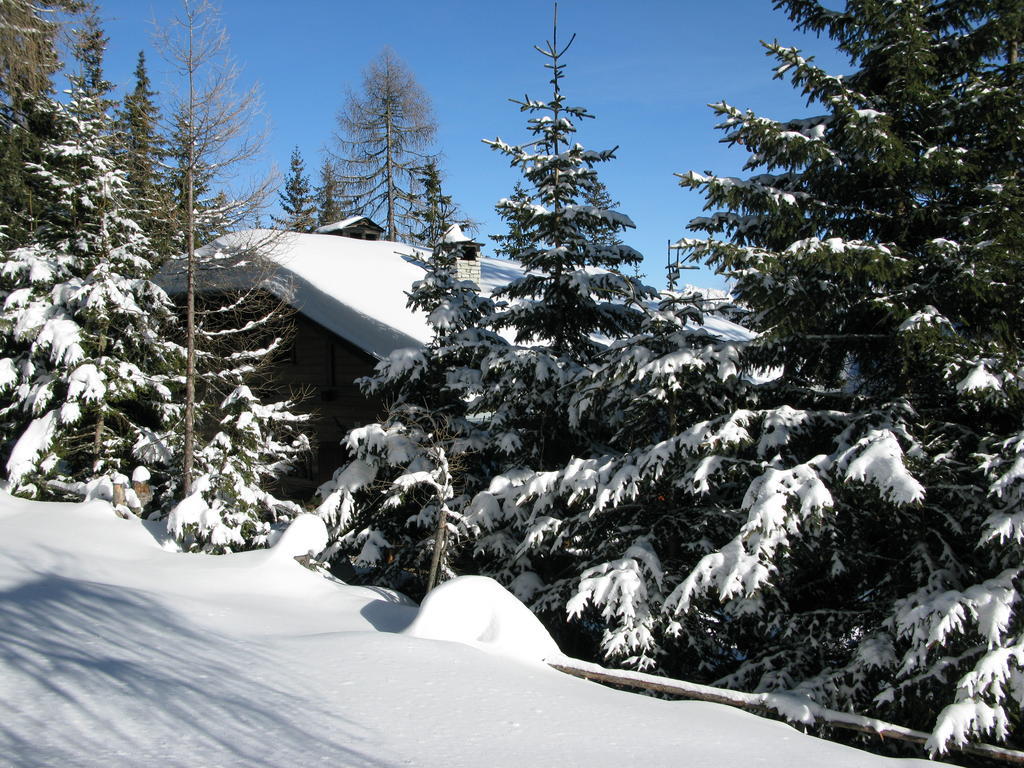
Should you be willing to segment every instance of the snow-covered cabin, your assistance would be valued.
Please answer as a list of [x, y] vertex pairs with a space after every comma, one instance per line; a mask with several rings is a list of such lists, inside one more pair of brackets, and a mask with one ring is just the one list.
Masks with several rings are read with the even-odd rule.
[[[294, 308], [295, 332], [289, 349], [280, 357], [273, 374], [281, 393], [305, 392], [302, 408], [315, 416], [309, 433], [315, 451], [301, 477], [290, 478], [286, 490], [299, 498], [308, 496], [346, 460], [341, 441], [349, 429], [380, 419], [385, 403], [363, 396], [355, 380], [372, 374], [376, 363], [398, 349], [419, 347], [428, 343], [433, 333], [424, 314], [407, 308], [407, 291], [423, 276], [432, 253], [426, 249], [391, 241], [264, 230], [246, 230], [224, 236], [199, 249], [197, 289], [205, 301], [215, 301], [256, 285]], [[456, 245], [460, 278], [473, 280], [487, 296], [525, 274], [518, 263], [480, 255], [480, 245], [452, 226], [438, 244]], [[163, 267], [156, 281], [173, 296], [183, 296], [185, 289], [184, 260], [177, 258]], [[728, 338], [746, 338], [747, 332], [722, 318], [709, 318], [705, 327]]]
[[[425, 316], [406, 307], [407, 293], [424, 274], [431, 251], [391, 241], [264, 230], [249, 230], [223, 236], [198, 250], [200, 269], [196, 288], [208, 301], [257, 285], [295, 308], [295, 331], [291, 344], [273, 372], [281, 392], [306, 392], [302, 408], [315, 414], [310, 437], [316, 451], [302, 478], [291, 478], [289, 490], [297, 496], [309, 496], [318, 484], [327, 479], [345, 458], [341, 441], [348, 429], [379, 419], [384, 403], [364, 397], [354, 381], [372, 373], [376, 363], [396, 349], [423, 346], [433, 335]], [[476, 281], [486, 295], [523, 274], [516, 263], [481, 256], [475, 251]], [[185, 294], [184, 260], [174, 260], [162, 269], [157, 280], [172, 296]]]
[[380, 239], [384, 232], [384, 228], [365, 216], [352, 216], [343, 220], [325, 225], [318, 228], [314, 231], [315, 234], [332, 235], [355, 239], [376, 241]]

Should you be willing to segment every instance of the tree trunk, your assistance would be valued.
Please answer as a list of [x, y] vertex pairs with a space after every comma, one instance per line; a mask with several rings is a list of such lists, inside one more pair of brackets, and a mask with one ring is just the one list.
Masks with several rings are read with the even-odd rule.
[[447, 524], [448, 510], [446, 505], [442, 502], [438, 515], [437, 527], [435, 531], [433, 552], [426, 590], [428, 594], [438, 584], [440, 577], [440, 572], [447, 543]]
[[386, 109], [385, 129], [386, 133], [386, 161], [387, 165], [386, 172], [387, 194], [387, 217], [388, 239], [396, 242], [397, 236], [395, 222], [395, 190], [394, 176], [395, 170], [392, 155], [392, 120], [390, 103]]
[[185, 396], [182, 480], [183, 497], [191, 495], [194, 465], [195, 378], [196, 374], [195, 323], [195, 234], [194, 189], [196, 154], [196, 141], [194, 123], [195, 92], [192, 42], [193, 30], [190, 24], [188, 31], [189, 44], [187, 68], [188, 72], [188, 121], [187, 130], [188, 152], [188, 166], [186, 170], [186, 180], [187, 276], [186, 301], [186, 349]]
[[[94, 464], [99, 461], [102, 449], [102, 436], [105, 426], [105, 413], [101, 404], [100, 411], [98, 415], [94, 433], [94, 442], [93, 446], [94, 460]], [[107, 335], [105, 330], [100, 335], [98, 346], [98, 356], [101, 357], [104, 353], [107, 340]]]

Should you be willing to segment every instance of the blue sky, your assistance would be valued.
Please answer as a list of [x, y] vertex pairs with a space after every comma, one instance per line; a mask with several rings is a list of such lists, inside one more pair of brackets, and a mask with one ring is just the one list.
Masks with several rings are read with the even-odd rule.
[[[509, 98], [545, 98], [549, 91], [543, 60], [531, 47], [551, 38], [552, 0], [520, 0], [498, 4], [487, 0], [399, 0], [378, 4], [336, 0], [225, 0], [219, 5], [233, 55], [242, 68], [242, 85], [259, 82], [271, 131], [265, 161], [285, 172], [292, 147], [298, 145], [314, 183], [322, 146], [329, 145], [346, 88], [358, 88], [363, 68], [388, 44], [405, 61], [432, 100], [438, 124], [437, 149], [442, 151], [447, 190], [471, 217], [482, 222], [481, 235], [503, 231], [493, 204], [510, 192], [519, 175], [481, 139], [499, 136], [513, 143], [527, 140], [525, 120]], [[664, 286], [667, 242], [685, 235], [687, 222], [701, 211], [703, 199], [680, 188], [673, 174], [692, 170], [739, 175], [746, 154], [721, 144], [708, 103], [722, 100], [779, 119], [810, 114], [802, 97], [785, 82], [775, 81], [759, 40], [796, 44], [833, 68], [840, 63], [829, 41], [798, 34], [768, 0], [699, 1], [695, 0], [560, 0], [559, 40], [577, 37], [567, 57], [563, 91], [569, 101], [585, 107], [597, 117], [580, 127], [577, 140], [592, 150], [618, 146], [617, 159], [600, 167], [601, 177], [637, 225], [624, 239], [645, 255], [643, 269], [652, 285]], [[176, 87], [172, 73], [153, 45], [153, 29], [181, 8], [175, 0], [100, 0], [101, 16], [110, 38], [106, 75], [122, 89], [131, 87], [137, 51], [145, 50], [154, 87], [167, 94]], [[703, 271], [689, 274], [690, 282], [720, 287], [717, 276]]]

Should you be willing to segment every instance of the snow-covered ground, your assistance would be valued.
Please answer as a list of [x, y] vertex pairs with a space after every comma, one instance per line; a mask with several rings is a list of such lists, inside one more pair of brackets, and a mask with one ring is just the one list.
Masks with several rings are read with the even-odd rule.
[[924, 761], [889, 761], [801, 734], [785, 725], [711, 703], [657, 701], [567, 677], [540, 664], [535, 657], [551, 653], [550, 640], [528, 612], [485, 579], [446, 584], [421, 610], [388, 591], [346, 586], [305, 569], [294, 560], [323, 535], [316, 519], [302, 520], [270, 550], [222, 557], [175, 553], [157, 525], [117, 518], [108, 503], [41, 504], [0, 496], [0, 764], [15, 766], [490, 766], [827, 766], [924, 765]]

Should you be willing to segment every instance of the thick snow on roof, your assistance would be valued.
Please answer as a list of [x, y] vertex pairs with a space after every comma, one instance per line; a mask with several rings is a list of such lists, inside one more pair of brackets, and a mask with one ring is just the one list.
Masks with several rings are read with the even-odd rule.
[[[424, 313], [411, 311], [405, 304], [413, 283], [423, 277], [430, 254], [429, 250], [390, 241], [373, 241], [269, 230], [248, 230], [225, 235], [197, 251], [202, 267], [197, 282], [200, 291], [247, 288], [257, 281], [303, 314], [380, 360], [396, 349], [425, 345], [433, 335]], [[525, 273], [517, 262], [482, 257], [480, 291], [488, 296]], [[184, 292], [184, 263], [176, 259], [162, 269], [157, 281], [172, 294]], [[748, 332], [731, 322], [710, 316], [704, 327], [728, 339], [750, 338]], [[266, 261], [265, 268], [251, 255], [258, 252]]]
[[430, 257], [429, 251], [389, 241], [370, 241], [283, 232], [265, 253], [278, 266], [277, 281], [279, 294], [303, 314], [379, 359], [385, 357], [395, 348], [424, 345], [432, 336], [424, 314], [408, 310], [406, 292], [425, 274], [424, 260]]
[[[424, 273], [429, 251], [398, 243], [265, 230], [248, 230], [223, 236], [197, 251], [201, 267], [197, 282], [200, 291], [241, 289], [258, 282], [309, 318], [379, 359], [398, 348], [423, 345], [432, 335], [424, 314], [408, 310], [406, 293]], [[162, 268], [157, 281], [172, 294], [184, 291], [184, 261], [176, 260]], [[255, 252], [266, 261], [254, 259]]]
[[[300, 312], [380, 360], [395, 349], [426, 344], [433, 334], [424, 314], [407, 308], [407, 293], [415, 282], [423, 277], [430, 250], [384, 240], [374, 241], [267, 230], [248, 230], [226, 235], [198, 250], [200, 261], [231, 265], [204, 271], [198, 282], [200, 288], [222, 290], [245, 287], [257, 280]], [[522, 268], [514, 262], [484, 257], [481, 261], [481, 289], [486, 295], [524, 274]], [[183, 262], [177, 261], [162, 270], [158, 282], [173, 294], [184, 290]], [[258, 267], [248, 255], [256, 251], [271, 265], [269, 272]]]
[[373, 222], [365, 216], [359, 215], [351, 216], [343, 220], [325, 225], [316, 229], [314, 232], [320, 234], [327, 234], [346, 229], [350, 226], [360, 221], [365, 220]]
[[458, 223], [453, 223], [445, 232], [440, 241], [444, 243], [472, 243], [476, 241], [464, 234]]

